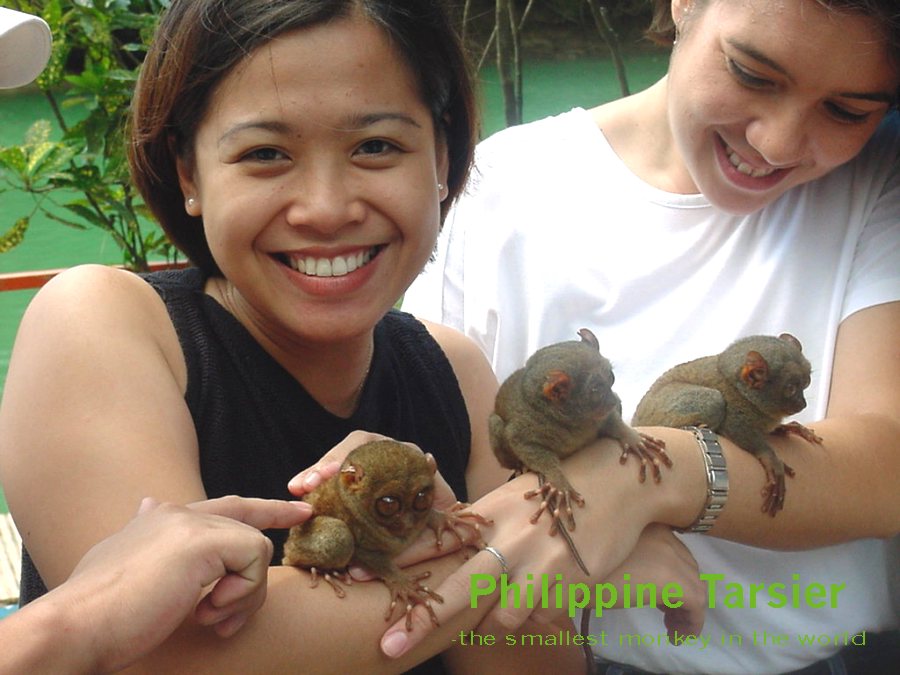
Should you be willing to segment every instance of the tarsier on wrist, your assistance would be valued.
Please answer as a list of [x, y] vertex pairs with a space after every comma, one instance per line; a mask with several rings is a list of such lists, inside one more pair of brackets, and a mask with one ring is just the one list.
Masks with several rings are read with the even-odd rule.
[[679, 532], [702, 533], [709, 531], [724, 508], [728, 498], [729, 484], [726, 462], [716, 433], [705, 427], [685, 427], [685, 429], [692, 432], [696, 438], [701, 450], [705, 465], [707, 482], [707, 494], [704, 506], [693, 523], [685, 528], [678, 528]]

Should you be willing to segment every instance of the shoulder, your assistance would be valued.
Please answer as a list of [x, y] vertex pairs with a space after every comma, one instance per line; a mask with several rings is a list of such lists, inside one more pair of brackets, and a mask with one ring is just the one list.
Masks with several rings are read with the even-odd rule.
[[470, 412], [470, 419], [487, 419], [487, 414], [483, 412], [492, 409], [494, 398], [499, 387], [496, 377], [488, 360], [476, 343], [462, 333], [452, 328], [428, 321], [422, 321], [425, 328], [440, 346], [447, 358], [456, 376]]
[[72, 319], [76, 322], [66, 325], [66, 329], [83, 328], [90, 329], [89, 320], [114, 321], [118, 317], [124, 323], [131, 319], [140, 321], [151, 320], [161, 304], [159, 297], [148, 284], [132, 272], [101, 265], [81, 265], [62, 272], [42, 287], [26, 311], [26, 319], [35, 318], [61, 320]]
[[482, 352], [473, 341], [455, 329], [431, 322], [423, 322], [426, 328], [445, 352], [457, 377], [471, 424], [471, 452], [466, 473], [469, 497], [475, 500], [505, 480], [505, 471], [495, 459], [490, 447], [487, 421], [492, 411], [499, 386], [490, 364]]
[[482, 364], [490, 368], [488, 362], [476, 343], [459, 331], [441, 324], [421, 319], [421, 323], [434, 340], [438, 343], [455, 369], [459, 368], [464, 370], [468, 367], [478, 367]]
[[487, 167], [505, 166], [512, 170], [529, 170], [532, 174], [535, 161], [554, 156], [567, 156], [573, 148], [581, 147], [587, 139], [602, 138], [590, 114], [582, 108], [576, 108], [567, 112], [535, 121], [506, 128], [493, 134], [479, 144], [476, 150], [474, 176]]
[[432, 363], [446, 360], [458, 378], [471, 367], [478, 367], [482, 362], [491, 368], [474, 342], [458, 331], [443, 325], [419, 318], [407, 312], [395, 309], [388, 313], [381, 323], [382, 329], [387, 331], [393, 346], [401, 358]]
[[[573, 200], [583, 200], [585, 192], [593, 197], [591, 187], [596, 185], [596, 172], [610, 153], [606, 140], [586, 110], [578, 108], [556, 116], [504, 129], [482, 141], [476, 149], [474, 164], [465, 191], [454, 205], [448, 220], [453, 228], [460, 221], [470, 233], [485, 228], [495, 231], [495, 219], [505, 220], [523, 218], [531, 219], [538, 210], [545, 217], [557, 217], [559, 208], [567, 205]], [[471, 226], [477, 220], [478, 227]]]
[[45, 284], [29, 305], [23, 317], [16, 344], [32, 342], [55, 345], [56, 350], [68, 345], [84, 354], [111, 355], [122, 350], [122, 345], [131, 345], [134, 349], [160, 350], [174, 372], [183, 372], [183, 361], [178, 341], [164, 305], [158, 293], [137, 274], [103, 265], [81, 265], [64, 271]]

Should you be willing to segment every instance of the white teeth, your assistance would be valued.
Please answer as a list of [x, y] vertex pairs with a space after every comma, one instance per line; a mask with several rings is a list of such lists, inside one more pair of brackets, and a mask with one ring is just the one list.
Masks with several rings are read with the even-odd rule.
[[332, 277], [332, 265], [330, 260], [326, 259], [318, 259], [316, 263], [315, 271], [314, 275], [321, 277]]
[[325, 277], [334, 277], [343, 276], [356, 270], [368, 263], [375, 254], [376, 249], [369, 250], [352, 255], [329, 258], [317, 258], [310, 256], [297, 257], [288, 256], [289, 265], [297, 271], [310, 276]]
[[755, 169], [751, 166], [742, 160], [742, 158], [730, 148], [726, 146], [726, 154], [730, 163], [741, 173], [756, 178], [764, 177], [772, 174], [775, 170], [774, 168], [764, 169]]

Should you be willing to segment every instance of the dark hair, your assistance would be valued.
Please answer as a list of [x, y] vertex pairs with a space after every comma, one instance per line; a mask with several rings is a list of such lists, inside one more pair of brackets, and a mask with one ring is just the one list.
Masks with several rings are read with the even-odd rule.
[[475, 96], [467, 60], [443, 0], [174, 0], [163, 15], [143, 65], [133, 98], [130, 131], [129, 161], [134, 182], [170, 239], [199, 267], [209, 274], [219, 274], [199, 219], [186, 214], [176, 168], [176, 156], [190, 161], [196, 130], [205, 113], [213, 88], [250, 52], [283, 33], [359, 13], [384, 29], [416, 77], [423, 100], [431, 111], [437, 133], [445, 136], [449, 160], [448, 197], [442, 204], [441, 217], [464, 187], [478, 135]]
[[[831, 12], [856, 14], [871, 18], [882, 30], [891, 66], [900, 74], [900, 3], [896, 0], [814, 0]], [[653, 0], [653, 16], [650, 27], [646, 32], [647, 37], [658, 44], [673, 45], [676, 30], [671, 13], [671, 0]], [[698, 5], [706, 4], [709, 0], [693, 0]]]

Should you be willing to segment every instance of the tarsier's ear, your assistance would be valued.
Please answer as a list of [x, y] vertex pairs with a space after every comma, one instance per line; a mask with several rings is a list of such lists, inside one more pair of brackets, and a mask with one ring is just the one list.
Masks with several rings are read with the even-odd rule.
[[362, 467], [352, 464], [340, 470], [341, 480], [346, 487], [351, 487], [360, 482], [363, 477], [363, 472]]
[[587, 328], [583, 328], [578, 331], [578, 334], [581, 338], [583, 343], [589, 344], [599, 352], [599, 342], [594, 334]]
[[436, 461], [434, 457], [431, 453], [426, 453], [425, 458], [428, 465], [432, 474], [434, 474], [437, 470], [437, 466]]
[[783, 333], [778, 336], [779, 339], [788, 343], [792, 345], [797, 348], [797, 350], [802, 352], [802, 346], [800, 342], [797, 338], [792, 335], [788, 333]]
[[760, 389], [765, 385], [768, 379], [769, 366], [764, 358], [757, 351], [751, 351], [747, 353], [744, 365], [741, 370], [741, 378], [747, 386], [753, 389]]
[[542, 391], [543, 396], [547, 399], [553, 402], [558, 402], [565, 401], [568, 397], [572, 388], [571, 379], [567, 373], [557, 370], [548, 371]]

